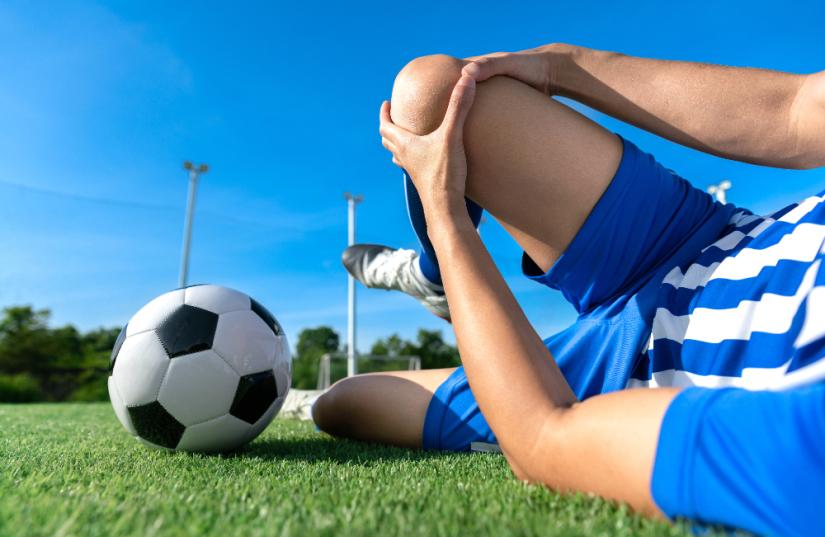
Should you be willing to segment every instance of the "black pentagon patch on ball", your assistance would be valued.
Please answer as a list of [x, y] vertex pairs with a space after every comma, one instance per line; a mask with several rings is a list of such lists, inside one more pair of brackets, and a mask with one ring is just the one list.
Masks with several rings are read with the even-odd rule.
[[193, 306], [184, 304], [179, 307], [165, 319], [160, 324], [155, 330], [165, 350], [170, 358], [211, 349], [218, 321], [218, 315], [203, 309]]
[[127, 336], [128, 322], [122, 329], [117, 337], [115, 342], [113, 348], [110, 358], [109, 370], [112, 371], [118, 354]]
[[281, 326], [272, 314], [263, 306], [258, 302], [250, 298], [251, 304], [251, 310], [259, 316], [265, 323], [268, 326], [272, 329], [276, 336], [280, 336], [283, 335], [283, 330]]
[[180, 440], [186, 427], [175, 419], [159, 402], [156, 401], [148, 404], [127, 408], [132, 423], [139, 437], [158, 446], [174, 449]]
[[230, 410], [230, 414], [248, 423], [253, 424], [259, 420], [278, 396], [277, 385], [272, 370], [246, 375], [240, 378], [237, 390]]

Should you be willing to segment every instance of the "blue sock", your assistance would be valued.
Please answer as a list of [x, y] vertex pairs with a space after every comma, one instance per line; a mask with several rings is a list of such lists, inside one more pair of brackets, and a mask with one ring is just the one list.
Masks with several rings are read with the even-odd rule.
[[[432, 260], [430, 255], [423, 251], [422, 251], [419, 258], [419, 266], [425, 278], [429, 281], [438, 285], [442, 285], [440, 269], [436, 261]], [[435, 259], [434, 254], [433, 259]]]
[[[405, 189], [408, 212], [412, 226], [421, 244], [422, 249], [419, 260], [419, 265], [423, 274], [429, 281], [438, 285], [442, 285], [441, 275], [436, 254], [427, 234], [427, 226], [420, 197], [412, 181], [406, 171], [404, 171]], [[474, 226], [477, 227], [481, 219], [483, 210], [477, 203], [465, 198], [468, 213]]]

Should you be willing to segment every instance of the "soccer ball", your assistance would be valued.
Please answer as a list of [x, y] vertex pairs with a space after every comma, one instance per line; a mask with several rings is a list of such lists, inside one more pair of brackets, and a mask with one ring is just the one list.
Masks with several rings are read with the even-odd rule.
[[111, 357], [108, 387], [111, 402], [118, 419], [128, 432], [149, 446], [176, 450], [214, 452], [231, 451], [252, 440], [271, 422], [282, 406], [291, 383], [291, 358], [286, 336], [274, 316], [249, 296], [229, 288], [212, 285], [196, 285], [166, 293], [148, 303], [133, 316], [118, 336]]

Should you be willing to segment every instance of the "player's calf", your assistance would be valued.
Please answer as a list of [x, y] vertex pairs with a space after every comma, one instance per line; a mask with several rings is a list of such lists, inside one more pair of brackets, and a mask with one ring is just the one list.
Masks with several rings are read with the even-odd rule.
[[360, 375], [343, 379], [336, 383], [316, 401], [312, 411], [314, 421], [321, 430], [331, 435], [355, 440], [382, 443], [405, 447], [422, 448], [422, 435], [425, 417], [434, 392], [443, 381], [452, 373], [455, 369], [435, 369], [433, 370], [386, 372]]

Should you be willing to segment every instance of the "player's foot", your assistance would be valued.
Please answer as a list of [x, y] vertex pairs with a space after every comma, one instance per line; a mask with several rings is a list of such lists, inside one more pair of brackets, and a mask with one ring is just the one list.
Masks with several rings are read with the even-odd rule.
[[450, 322], [450, 315], [446, 297], [442, 286], [433, 283], [425, 278], [419, 266], [419, 256], [414, 250], [394, 249], [386, 246], [367, 244], [358, 244], [349, 247], [343, 252], [342, 262], [351, 275], [367, 287], [401, 291], [415, 298], [431, 312], [437, 316]]

